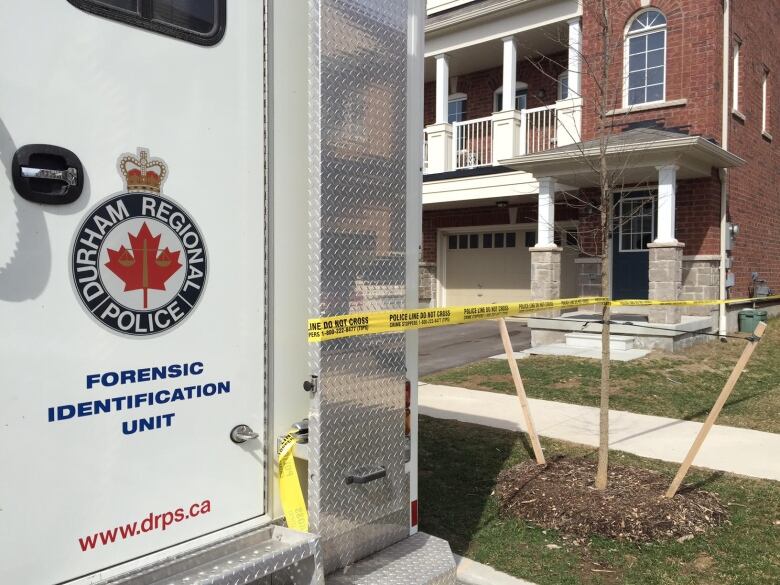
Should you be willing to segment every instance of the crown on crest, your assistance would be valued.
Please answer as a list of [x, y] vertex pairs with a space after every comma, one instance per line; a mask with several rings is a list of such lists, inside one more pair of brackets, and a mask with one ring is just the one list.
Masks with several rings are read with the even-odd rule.
[[161, 186], [167, 175], [167, 166], [160, 158], [150, 158], [148, 149], [137, 148], [138, 156], [126, 153], [121, 156], [118, 163], [119, 169], [124, 178], [128, 192], [141, 191], [160, 193]]

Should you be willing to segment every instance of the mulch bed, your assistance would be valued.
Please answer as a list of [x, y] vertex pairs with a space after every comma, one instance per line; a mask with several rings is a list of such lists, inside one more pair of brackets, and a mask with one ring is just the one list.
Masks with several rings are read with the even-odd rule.
[[663, 498], [671, 480], [664, 475], [645, 469], [610, 464], [607, 490], [595, 491], [596, 461], [585, 459], [560, 457], [540, 466], [529, 460], [500, 473], [496, 490], [502, 514], [509, 515], [573, 536], [586, 538], [596, 535], [639, 543], [645, 543], [674, 538], [683, 541], [705, 532], [727, 520], [728, 512], [716, 494], [699, 489], [683, 487], [673, 499]]

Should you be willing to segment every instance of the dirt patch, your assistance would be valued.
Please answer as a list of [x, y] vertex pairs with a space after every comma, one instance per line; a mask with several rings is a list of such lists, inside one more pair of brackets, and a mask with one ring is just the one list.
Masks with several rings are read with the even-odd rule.
[[563, 390], [567, 390], [582, 389], [582, 382], [581, 378], [577, 377], [572, 377], [551, 384], [550, 387]]
[[663, 494], [669, 485], [669, 478], [646, 469], [614, 465], [610, 465], [608, 487], [604, 492], [596, 491], [593, 484], [597, 465], [592, 460], [562, 457], [550, 461], [542, 467], [529, 460], [500, 473], [496, 490], [502, 513], [520, 518], [573, 536], [586, 537], [596, 535], [639, 543], [645, 543], [669, 539], [689, 539], [695, 535], [704, 533], [727, 520], [728, 512], [716, 494], [698, 489], [683, 489], [672, 499], [663, 498]]

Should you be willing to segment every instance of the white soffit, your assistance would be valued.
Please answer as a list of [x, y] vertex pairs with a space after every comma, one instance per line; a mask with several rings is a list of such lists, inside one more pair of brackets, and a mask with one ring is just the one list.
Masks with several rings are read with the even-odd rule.
[[478, 3], [473, 11], [460, 10], [449, 19], [438, 18], [436, 24], [426, 24], [425, 56], [429, 57], [512, 35], [518, 35], [518, 40], [522, 43], [522, 33], [532, 29], [567, 20], [582, 15], [578, 0], [557, 0], [553, 1], [535, 0], [505, 0], [505, 2], [496, 2], [485, 5], [486, 9], [481, 14]]

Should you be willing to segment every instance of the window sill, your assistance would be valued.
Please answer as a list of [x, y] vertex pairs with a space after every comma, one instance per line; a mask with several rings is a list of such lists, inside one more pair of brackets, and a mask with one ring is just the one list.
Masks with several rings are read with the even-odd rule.
[[687, 99], [678, 99], [669, 101], [655, 102], [626, 107], [607, 111], [605, 115], [608, 116], [613, 116], [634, 113], [651, 110], [679, 107], [687, 105]]
[[746, 120], [746, 116], [743, 113], [738, 110], [734, 109], [732, 109], [731, 113], [734, 118], [738, 119], [743, 122], [747, 121]]
[[769, 142], [773, 142], [773, 138], [772, 134], [766, 131], [762, 131], [762, 137]]

